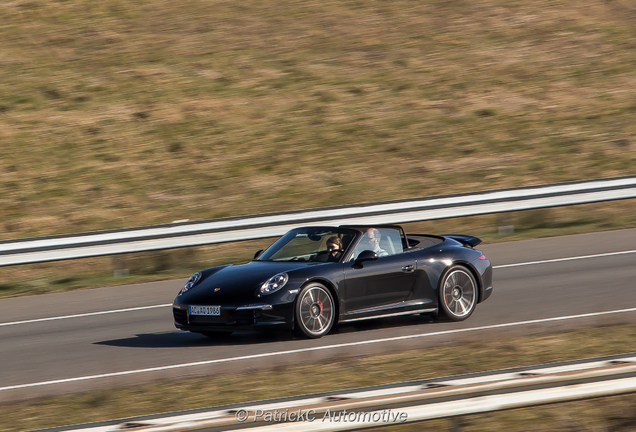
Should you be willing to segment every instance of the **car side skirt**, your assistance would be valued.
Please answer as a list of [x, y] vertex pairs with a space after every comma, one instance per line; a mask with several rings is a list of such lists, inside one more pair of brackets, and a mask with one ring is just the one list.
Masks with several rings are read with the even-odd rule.
[[[425, 313], [436, 313], [439, 309], [436, 307], [416, 308], [413, 306], [421, 306], [424, 304], [431, 304], [429, 303], [424, 303], [420, 301], [416, 301], [412, 302], [403, 302], [396, 304], [356, 311], [349, 315], [372, 314], [367, 316], [357, 317], [346, 317], [348, 316], [341, 317], [338, 322], [341, 323], [358, 321], [372, 319], [392, 317], [405, 315], [409, 315]], [[395, 311], [399, 308], [404, 310]]]

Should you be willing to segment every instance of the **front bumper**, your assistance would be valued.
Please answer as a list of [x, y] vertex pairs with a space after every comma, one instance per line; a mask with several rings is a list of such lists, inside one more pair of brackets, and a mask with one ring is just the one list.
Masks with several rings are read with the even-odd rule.
[[181, 330], [195, 332], [234, 331], [273, 328], [271, 327], [293, 329], [294, 304], [290, 303], [272, 306], [267, 304], [257, 305], [248, 305], [233, 307], [221, 306], [221, 314], [217, 316], [190, 315], [188, 306], [174, 302], [173, 307], [173, 312], [175, 327]]

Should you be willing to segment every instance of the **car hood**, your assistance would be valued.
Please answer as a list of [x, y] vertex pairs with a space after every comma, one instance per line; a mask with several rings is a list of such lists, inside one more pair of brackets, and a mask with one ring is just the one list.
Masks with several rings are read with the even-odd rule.
[[177, 297], [178, 303], [195, 304], [240, 304], [255, 301], [258, 288], [271, 277], [282, 272], [291, 272], [295, 270], [322, 264], [320, 263], [294, 262], [252, 261], [246, 264], [225, 266], [216, 271], [211, 269], [203, 271], [202, 279], [193, 288]]

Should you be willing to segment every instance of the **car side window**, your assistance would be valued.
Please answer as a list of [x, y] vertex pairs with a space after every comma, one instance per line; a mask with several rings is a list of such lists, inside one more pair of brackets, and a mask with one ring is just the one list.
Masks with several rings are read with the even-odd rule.
[[387, 256], [398, 254], [403, 252], [403, 245], [401, 239], [400, 230], [389, 228], [368, 229], [357, 244], [351, 259], [355, 259], [363, 250], [372, 250], [376, 252], [380, 258]]
[[395, 229], [384, 228], [380, 228], [378, 231], [380, 232], [380, 240], [379, 244], [380, 248], [386, 251], [389, 255], [393, 255], [403, 253], [403, 245], [401, 239], [400, 231]]

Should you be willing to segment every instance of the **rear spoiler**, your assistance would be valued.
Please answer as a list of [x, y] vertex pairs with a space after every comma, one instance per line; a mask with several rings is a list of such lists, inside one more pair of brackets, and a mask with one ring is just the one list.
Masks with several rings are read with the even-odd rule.
[[454, 234], [451, 234], [447, 235], [443, 235], [443, 237], [448, 238], [450, 238], [459, 242], [463, 244], [464, 246], [471, 247], [471, 248], [476, 246], [482, 242], [482, 240], [476, 237], [467, 235]]

